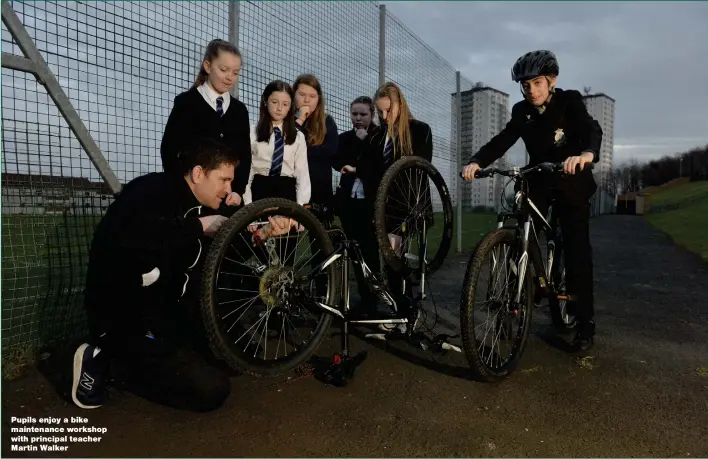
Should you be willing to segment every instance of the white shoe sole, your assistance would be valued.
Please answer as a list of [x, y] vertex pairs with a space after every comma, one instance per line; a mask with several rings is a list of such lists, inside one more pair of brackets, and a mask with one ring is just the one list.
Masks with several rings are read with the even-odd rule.
[[84, 353], [89, 344], [84, 343], [76, 350], [73, 361], [73, 375], [72, 390], [71, 394], [72, 400], [77, 406], [83, 409], [94, 409], [100, 407], [101, 405], [88, 406], [83, 404], [78, 400], [76, 396], [79, 384], [81, 377], [81, 371], [83, 360]]

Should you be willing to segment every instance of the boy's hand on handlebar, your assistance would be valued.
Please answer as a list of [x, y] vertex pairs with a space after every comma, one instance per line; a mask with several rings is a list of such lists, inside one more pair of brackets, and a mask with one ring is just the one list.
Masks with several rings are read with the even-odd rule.
[[462, 171], [462, 176], [464, 180], [469, 181], [473, 180], [475, 177], [476, 173], [480, 170], [482, 169], [480, 167], [477, 163], [473, 162], [464, 167]]
[[585, 152], [578, 156], [572, 156], [568, 158], [564, 161], [564, 172], [567, 174], [574, 175], [576, 172], [576, 167], [579, 167], [579, 170], [582, 171], [587, 163], [593, 163], [594, 155], [592, 152]]

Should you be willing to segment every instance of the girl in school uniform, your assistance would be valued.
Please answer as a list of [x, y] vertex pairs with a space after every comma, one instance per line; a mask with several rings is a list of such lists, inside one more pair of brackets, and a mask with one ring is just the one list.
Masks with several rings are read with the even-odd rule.
[[[368, 148], [369, 138], [378, 130], [373, 121], [375, 110], [373, 100], [368, 96], [360, 96], [351, 102], [350, 111], [352, 129], [339, 134], [339, 144], [338, 153], [331, 167], [342, 173], [340, 183], [335, 194], [335, 209], [347, 237], [357, 241], [366, 263], [373, 272], [378, 272], [380, 268], [378, 246], [373, 225], [373, 207], [371, 202], [366, 200], [362, 182], [357, 175], [357, 169], [362, 155], [369, 153]], [[369, 289], [366, 281], [359, 270], [355, 270], [361, 302], [356, 306], [362, 314], [376, 314], [378, 299]]]
[[228, 206], [239, 206], [247, 183], [251, 160], [248, 110], [244, 104], [230, 95], [230, 91], [237, 81], [241, 69], [242, 59], [239, 50], [227, 41], [216, 39], [208, 44], [195, 81], [191, 88], [175, 97], [174, 104], [166, 125], [161, 144], [161, 155], [164, 171], [171, 174], [180, 175], [179, 159], [181, 148], [197, 137], [210, 138], [226, 145], [239, 155], [240, 163], [236, 168], [231, 192], [226, 198], [224, 203]]
[[293, 85], [295, 96], [295, 107], [297, 111], [295, 115], [295, 120], [299, 128], [303, 133], [307, 142], [308, 160], [312, 193], [311, 202], [319, 207], [328, 209], [324, 212], [313, 209], [320, 220], [326, 223], [332, 222], [333, 218], [332, 164], [337, 154], [339, 141], [337, 125], [332, 117], [325, 112], [325, 105], [323, 92], [319, 80], [312, 74], [303, 74], [296, 79]]
[[[382, 127], [369, 137], [368, 154], [362, 155], [357, 170], [357, 175], [363, 183], [365, 199], [373, 205], [382, 177], [394, 161], [404, 156], [418, 156], [432, 162], [433, 144], [432, 130], [428, 124], [414, 118], [404, 95], [396, 84], [388, 81], [377, 90], [374, 101]], [[400, 312], [407, 314], [410, 310], [410, 304], [402, 293], [403, 287], [402, 276], [386, 267], [389, 286], [396, 299]], [[399, 235], [389, 234], [393, 248], [400, 247], [401, 241]], [[403, 190], [389, 190], [394, 196], [399, 192], [405, 194]], [[406, 324], [395, 327], [405, 332]], [[389, 331], [393, 329], [382, 325], [382, 330]], [[406, 198], [401, 194], [399, 201], [406, 202]], [[391, 209], [392, 214], [387, 210], [388, 215], [395, 214], [396, 209]]]
[[277, 80], [267, 85], [261, 97], [259, 122], [252, 128], [250, 135], [252, 155], [250, 173], [244, 195], [244, 204], [270, 197], [279, 197], [291, 200], [303, 205], [310, 201], [311, 189], [307, 147], [305, 136], [296, 127], [292, 88], [285, 82]]

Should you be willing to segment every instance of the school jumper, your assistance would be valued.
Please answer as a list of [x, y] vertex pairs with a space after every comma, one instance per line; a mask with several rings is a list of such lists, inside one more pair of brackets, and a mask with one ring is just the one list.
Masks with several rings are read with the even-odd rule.
[[310, 175], [311, 191], [311, 202], [328, 208], [327, 215], [318, 215], [319, 218], [328, 221], [332, 220], [333, 204], [332, 177], [332, 162], [337, 153], [339, 139], [337, 126], [334, 120], [330, 115], [326, 115], [326, 133], [324, 141], [321, 145], [312, 145], [308, 137], [309, 128], [311, 119], [306, 120], [302, 126], [298, 125], [298, 129], [303, 132], [307, 142], [308, 162]]
[[228, 93], [218, 94], [205, 83], [182, 93], [175, 97], [173, 108], [167, 121], [161, 144], [161, 155], [164, 171], [181, 177], [177, 160], [181, 149], [192, 139], [203, 137], [221, 142], [233, 149], [240, 159], [232, 184], [232, 190], [242, 196], [247, 184], [251, 162], [250, 147], [250, 125], [247, 107]]

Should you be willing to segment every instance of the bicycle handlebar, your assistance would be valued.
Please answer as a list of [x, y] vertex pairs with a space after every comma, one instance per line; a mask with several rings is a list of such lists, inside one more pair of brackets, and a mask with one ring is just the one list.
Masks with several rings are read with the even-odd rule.
[[[517, 170], [513, 169], [505, 169], [491, 168], [481, 169], [476, 172], [475, 178], [484, 178], [492, 176], [496, 174], [511, 177], [522, 176], [532, 172], [563, 172], [564, 166], [564, 162], [545, 162], [537, 164], [525, 166]], [[594, 163], [585, 163], [585, 168], [594, 169]], [[461, 170], [458, 175], [463, 178]], [[580, 164], [578, 164], [575, 169], [578, 170]]]

